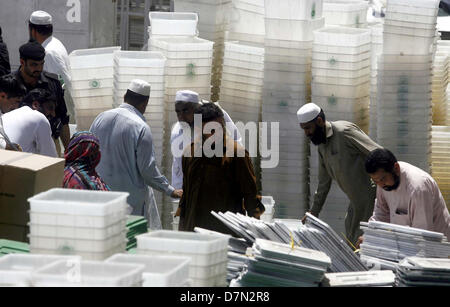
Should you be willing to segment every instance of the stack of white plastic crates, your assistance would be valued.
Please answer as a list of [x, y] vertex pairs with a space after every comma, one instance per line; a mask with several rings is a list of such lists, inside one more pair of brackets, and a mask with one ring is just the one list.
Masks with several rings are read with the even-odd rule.
[[224, 50], [224, 45], [226, 33], [229, 25], [232, 4], [232, 0], [174, 0], [174, 12], [194, 12], [198, 14], [199, 18], [198, 29], [199, 37], [214, 42], [213, 64], [212, 71], [212, 101], [217, 101], [219, 96]]
[[375, 142], [377, 139], [377, 109], [376, 105], [377, 97], [377, 82], [378, 60], [378, 56], [382, 53], [383, 43], [383, 24], [376, 24], [371, 26], [370, 25], [371, 33], [371, 38], [372, 42], [371, 49], [371, 75], [370, 98], [369, 119], [370, 117], [369, 130], [369, 135]]
[[137, 251], [138, 254], [152, 255], [173, 255], [185, 257], [189, 257], [191, 260], [189, 267], [189, 277], [194, 287], [222, 287], [226, 286], [227, 267], [228, 236], [193, 233], [189, 232], [161, 231], [154, 232], [138, 236], [137, 239], [138, 244]]
[[325, 21], [326, 25], [336, 25], [350, 27], [363, 28], [367, 27], [367, 20], [368, 2], [363, 0], [323, 0], [323, 16], [325, 17]]
[[369, 30], [346, 27], [328, 27], [315, 31], [314, 38], [312, 72], [313, 77], [312, 84], [312, 101], [321, 107], [329, 120], [346, 120], [354, 123], [367, 133], [369, 125], [370, 85], [371, 34]]
[[388, 0], [383, 33], [383, 53], [379, 59], [378, 67], [377, 98], [378, 118], [377, 133], [378, 143], [392, 151], [399, 160], [408, 162], [429, 172], [430, 162], [431, 132], [432, 120], [431, 94], [432, 88], [431, 84], [433, 49], [435, 40], [436, 24], [439, 0], [419, 0], [415, 1], [397, 0]]
[[234, 121], [251, 122], [259, 123], [260, 119], [262, 97], [264, 66], [264, 48], [257, 47], [241, 44], [237, 42], [225, 42], [224, 64], [222, 77], [220, 101], [221, 105], [230, 115]]
[[[197, 37], [197, 22], [196, 13], [159, 13], [151, 12], [150, 16], [151, 28], [148, 46], [150, 51], [159, 51], [166, 57], [164, 96], [164, 112], [163, 171], [167, 178], [171, 179], [172, 156], [170, 140], [172, 126], [177, 122], [177, 117], [175, 111], [175, 102], [176, 92], [180, 90], [191, 90], [197, 92], [201, 99], [210, 100], [211, 94], [211, 77], [213, 54], [213, 42]], [[161, 214], [164, 228], [171, 228], [172, 218], [171, 214], [172, 210], [171, 198], [164, 196], [164, 205], [157, 200]]]
[[76, 122], [78, 131], [89, 130], [90, 126], [96, 117], [101, 113], [112, 108], [114, 72], [113, 52], [120, 49], [120, 47], [109, 47], [107, 48], [100, 48], [77, 50], [73, 51], [69, 56], [72, 78], [70, 91], [74, 102]]
[[[446, 40], [438, 40], [436, 45], [437, 49], [436, 54], [447, 54], [450, 58], [450, 41]], [[449, 81], [446, 90], [447, 101], [446, 104], [446, 116], [447, 116], [445, 125], [450, 125], [450, 83]], [[448, 77], [447, 75], [447, 80], [450, 80], [450, 66], [447, 71]]]
[[125, 252], [126, 246], [126, 221], [127, 199], [128, 193], [117, 192], [90, 191], [63, 189], [52, 189], [46, 192], [41, 193], [29, 199], [30, 205], [30, 253], [35, 254], [50, 254], [77, 255], [81, 256], [86, 260], [103, 260], [116, 253]]
[[230, 24], [226, 39], [229, 41], [238, 41], [245, 44], [253, 44], [262, 47], [264, 46], [265, 26], [264, 15], [265, 17], [264, 0], [232, 0], [232, 8], [230, 16]]
[[432, 151], [431, 155], [432, 173], [431, 173], [433, 177], [436, 181], [445, 200], [448, 208], [450, 208], [450, 158], [449, 154], [450, 148], [450, 126], [432, 126]]
[[263, 194], [273, 196], [277, 204], [277, 210], [275, 216], [279, 218], [300, 218], [308, 207], [309, 195], [309, 164], [308, 160], [309, 150], [309, 143], [299, 126], [296, 114], [299, 108], [309, 100], [309, 93], [311, 73], [311, 59], [313, 39], [313, 31], [324, 26], [321, 9], [322, 1], [287, 1], [265, 0], [265, 34], [264, 79], [262, 117], [262, 122], [269, 122], [269, 132], [266, 137], [270, 149], [272, 136], [270, 132], [271, 123], [279, 122], [279, 135], [273, 136], [279, 140], [279, 162], [277, 167], [261, 169], [261, 176]]
[[149, 103], [144, 114], [147, 124], [151, 127], [152, 137], [158, 167], [162, 167], [164, 127], [164, 88], [165, 66], [166, 59], [161, 52], [131, 51], [116, 51], [114, 54], [114, 61], [115, 65], [114, 70], [114, 106], [117, 107], [121, 104], [131, 81], [135, 79], [141, 79], [150, 83], [151, 89]]
[[446, 125], [448, 116], [447, 111], [448, 107], [448, 103], [447, 88], [449, 83], [448, 80], [449, 63], [450, 59], [448, 51], [444, 49], [442, 45], [439, 40], [437, 44], [437, 50], [433, 62], [432, 92], [433, 121], [433, 125]]

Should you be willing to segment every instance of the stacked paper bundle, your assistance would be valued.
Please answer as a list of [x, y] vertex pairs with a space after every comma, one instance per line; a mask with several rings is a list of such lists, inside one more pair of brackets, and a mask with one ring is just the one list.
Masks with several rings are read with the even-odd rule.
[[330, 273], [326, 274], [322, 285], [326, 287], [393, 287], [395, 283], [395, 274], [390, 270], [384, 270], [382, 271], [354, 272], [344, 273]]
[[397, 263], [404, 258], [413, 256], [425, 258], [446, 258], [450, 253], [450, 244], [442, 233], [428, 231], [421, 229], [398, 225], [374, 221], [367, 223], [361, 223], [361, 228], [364, 232], [364, 241], [360, 247], [362, 261], [368, 260], [371, 264], [376, 263], [376, 259], [382, 260], [378, 264], [383, 270], [384, 268], [391, 269]]
[[450, 287], [450, 259], [423, 258], [409, 257], [400, 262], [397, 268], [397, 285], [401, 287], [428, 287], [433, 286], [446, 287]]
[[257, 239], [253, 246], [253, 257], [249, 257], [247, 271], [240, 275], [232, 285], [246, 287], [275, 286], [311, 287], [318, 286], [331, 263], [330, 258], [325, 254], [321, 252], [313, 250], [265, 240], [261, 239]]

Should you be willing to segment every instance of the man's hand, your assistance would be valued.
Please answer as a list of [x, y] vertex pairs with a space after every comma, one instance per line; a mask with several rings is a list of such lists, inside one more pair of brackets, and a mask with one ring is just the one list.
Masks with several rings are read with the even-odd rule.
[[[306, 217], [306, 213], [305, 215], [301, 220], [302, 223], [305, 224], [307, 216]], [[314, 216], [319, 217], [317, 216], [311, 212], [310, 211], [306, 212], [309, 213]]]
[[23, 152], [23, 150], [19, 144], [13, 143], [12, 146], [9, 144], [7, 144], [5, 149], [8, 150], [12, 151], [16, 151]]
[[174, 198], [179, 199], [181, 198], [183, 194], [183, 190], [176, 190], [172, 193], [171, 197]]
[[181, 212], [181, 207], [178, 207], [176, 212], [174, 216], [175, 217], [176, 217], [180, 216]]
[[256, 208], [253, 214], [253, 217], [257, 219], [260, 219], [261, 215], [265, 212], [263, 210], [262, 212], [260, 208]]
[[361, 236], [358, 238], [358, 242], [357, 240], [355, 247], [357, 248], [355, 249], [359, 249], [360, 248], [360, 244], [362, 244], [364, 240], [364, 238], [365, 237]]

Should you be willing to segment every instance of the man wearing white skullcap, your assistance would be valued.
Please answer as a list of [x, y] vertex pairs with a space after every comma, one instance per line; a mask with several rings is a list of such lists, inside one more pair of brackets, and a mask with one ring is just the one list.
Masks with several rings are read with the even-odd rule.
[[161, 229], [161, 223], [152, 188], [165, 193], [174, 198], [181, 198], [182, 190], [175, 190], [160, 172], [157, 165], [151, 131], [143, 115], [148, 105], [151, 87], [149, 83], [142, 80], [132, 80], [124, 97], [124, 102], [118, 108], [101, 113], [94, 121], [90, 130], [99, 139], [102, 158], [97, 168], [98, 173], [113, 191], [124, 191], [129, 193], [128, 202], [133, 208], [132, 214], [144, 216], [149, 220], [150, 229]]
[[36, 11], [31, 14], [29, 21], [29, 30], [30, 38], [34, 39], [44, 47], [46, 53], [45, 57], [44, 70], [50, 73], [57, 75], [60, 81], [64, 86], [65, 91], [64, 96], [68, 112], [73, 123], [75, 117], [73, 101], [69, 91], [70, 91], [71, 80], [70, 63], [67, 50], [61, 41], [53, 36], [53, 20], [51, 15], [44, 11]]
[[[179, 148], [181, 153], [184, 151], [185, 147], [190, 145], [193, 140], [194, 135], [193, 131], [194, 123], [194, 112], [197, 107], [204, 103], [200, 101], [198, 93], [188, 90], [181, 90], [176, 93], [175, 104], [175, 111], [177, 114], [178, 121], [171, 130], [171, 144], [177, 139], [183, 136], [182, 122], [186, 123], [191, 129], [191, 139], [182, 143], [183, 148]], [[177, 157], [174, 156], [172, 166], [172, 185], [176, 188], [182, 189], [183, 177], [181, 162], [182, 161], [181, 156]], [[221, 108], [224, 114], [224, 121], [235, 131], [233, 139], [239, 143], [241, 143], [241, 136], [234, 123], [227, 112]]]
[[373, 212], [376, 190], [365, 170], [365, 160], [371, 151], [381, 147], [373, 141], [355, 124], [345, 121], [338, 121], [332, 122], [326, 121], [325, 115], [322, 109], [314, 103], [308, 103], [301, 107], [297, 113], [300, 126], [312, 143], [318, 147], [319, 159], [319, 182], [314, 197], [313, 206], [309, 212], [318, 217], [322, 209], [331, 186], [333, 178], [348, 197], [350, 201], [345, 220], [346, 237], [354, 246], [362, 232], [359, 227], [361, 221], [368, 221]]

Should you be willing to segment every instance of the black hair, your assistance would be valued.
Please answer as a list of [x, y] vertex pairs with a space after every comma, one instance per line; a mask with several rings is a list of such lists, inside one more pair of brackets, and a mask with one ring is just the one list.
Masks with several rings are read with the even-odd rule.
[[32, 106], [32, 102], [36, 101], [41, 105], [48, 102], [54, 102], [56, 105], [56, 98], [54, 94], [47, 90], [42, 88], [36, 88], [31, 91], [26, 95], [22, 101], [22, 105]]
[[326, 121], [326, 117], [324, 112], [322, 108], [320, 112], [315, 119], [313, 121], [315, 122], [319, 117], [322, 118], [323, 122], [324, 122]]
[[376, 149], [369, 153], [366, 159], [365, 164], [365, 168], [367, 173], [372, 174], [376, 172], [381, 168], [387, 172], [392, 173], [394, 168], [395, 163], [397, 163], [397, 160], [393, 153], [387, 149]]
[[33, 28], [34, 29], [40, 34], [44, 36], [49, 36], [53, 34], [53, 26], [52, 24], [46, 25], [37, 25], [30, 22], [29, 21], [29, 26], [30, 32]]
[[124, 97], [124, 101], [134, 106], [140, 105], [144, 103], [147, 103], [149, 99], [149, 96], [145, 96], [134, 92], [129, 90], [128, 89]]
[[194, 112], [194, 114], [201, 114], [202, 116], [202, 122], [204, 123], [212, 121], [219, 118], [223, 118], [224, 115], [222, 110], [218, 106], [213, 103], [206, 103], [198, 107]]
[[24, 96], [26, 94], [26, 90], [25, 86], [18, 81], [13, 75], [7, 75], [0, 77], [0, 92], [5, 92], [7, 95], [7, 99], [11, 98], [20, 97]]

